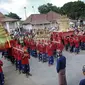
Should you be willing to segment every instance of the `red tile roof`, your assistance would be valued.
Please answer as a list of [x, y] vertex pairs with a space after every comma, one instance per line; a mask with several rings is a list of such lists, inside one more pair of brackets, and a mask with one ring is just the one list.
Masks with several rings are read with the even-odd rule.
[[47, 13], [47, 20], [50, 21], [55, 21], [61, 17], [61, 15], [55, 12], [51, 11]]
[[58, 19], [62, 16], [61, 15], [52, 11], [48, 12], [50, 13], [44, 14], [33, 14], [28, 17], [23, 23], [24, 24], [41, 24], [50, 23], [54, 21], [58, 21], [56, 20]]

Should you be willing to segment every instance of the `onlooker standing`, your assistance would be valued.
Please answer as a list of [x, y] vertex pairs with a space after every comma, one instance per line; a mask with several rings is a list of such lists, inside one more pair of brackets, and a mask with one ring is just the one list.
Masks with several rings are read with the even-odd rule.
[[59, 57], [57, 59], [57, 65], [56, 69], [58, 74], [59, 81], [59, 85], [67, 85], [66, 78], [66, 73], [65, 75], [66, 71], [65, 73], [66, 63], [66, 58], [63, 56], [61, 51], [58, 52]]
[[[80, 85], [85, 85], [85, 79], [82, 79], [79, 84]], [[83, 73], [85, 76], [85, 64], [83, 67]]]

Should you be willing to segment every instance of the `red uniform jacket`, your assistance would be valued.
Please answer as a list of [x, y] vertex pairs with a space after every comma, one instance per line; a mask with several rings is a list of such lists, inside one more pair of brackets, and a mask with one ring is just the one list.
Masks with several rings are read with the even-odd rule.
[[53, 50], [56, 50], [57, 48], [57, 44], [53, 42], [52, 44], [53, 46]]
[[30, 47], [30, 44], [28, 40], [26, 39], [24, 39], [24, 44], [25, 42], [26, 47]]
[[20, 51], [18, 51], [17, 58], [19, 60], [23, 59], [22, 58], [22, 52]]
[[29, 62], [30, 56], [27, 52], [23, 54], [22, 60], [22, 64], [23, 64], [26, 65], [24, 64], [29, 64]]
[[85, 42], [85, 35], [82, 35], [81, 40], [81, 42]]
[[75, 47], [79, 47], [79, 40], [75, 39], [74, 41]]
[[42, 45], [42, 53], [46, 53], [46, 45], [44, 45], [46, 44]]
[[[40, 53], [44, 53], [46, 50], [45, 45], [44, 47], [41, 43], [39, 46], [39, 51]], [[45, 49], [45, 50], [44, 51], [44, 49]]]
[[62, 43], [57, 43], [57, 50], [58, 50], [62, 51], [64, 47]]
[[75, 45], [74, 44], [74, 39], [72, 38], [69, 39], [70, 45], [71, 46]]
[[[19, 46], [19, 44], [16, 44], [16, 47], [14, 48], [14, 54], [15, 59], [19, 60], [18, 59], [19, 52], [18, 54], [19, 51], [17, 50], [18, 48]], [[16, 50], [15, 48], [16, 48], [17, 48]]]
[[32, 50], [36, 50], [36, 43], [33, 43], [32, 48]]
[[17, 50], [18, 55], [17, 53], [17, 59], [20, 60], [21, 60], [22, 56], [22, 53], [24, 52], [20, 51], [22, 48], [21, 45], [18, 45], [18, 49], [21, 49], [19, 50]]
[[64, 38], [64, 43], [66, 46], [69, 42], [69, 39], [68, 38]]
[[56, 37], [56, 41], [60, 41], [59, 40], [61, 41], [61, 37], [57, 36], [59, 37]]
[[36, 48], [39, 52], [40, 43], [38, 43], [36, 47]]
[[47, 51], [47, 53], [49, 57], [54, 55], [53, 54], [54, 49], [52, 44], [48, 44]]
[[15, 40], [10, 40], [11, 47], [12, 46], [14, 46], [15, 42]]

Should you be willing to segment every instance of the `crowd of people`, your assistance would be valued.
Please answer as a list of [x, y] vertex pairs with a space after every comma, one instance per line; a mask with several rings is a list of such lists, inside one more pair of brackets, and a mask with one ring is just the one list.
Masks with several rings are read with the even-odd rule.
[[[30, 76], [32, 76], [32, 74], [30, 74], [30, 66], [29, 62], [30, 56], [35, 57], [33, 58], [38, 58], [39, 62], [48, 62], [48, 66], [50, 66], [54, 64], [54, 58], [58, 57], [57, 58], [57, 65], [56, 69], [59, 74], [60, 82], [64, 82], [64, 84], [59, 83], [61, 84], [58, 85], [66, 85], [66, 81], [67, 80], [63, 81], [62, 80], [64, 74], [64, 80], [65, 78], [65, 74], [66, 62], [66, 58], [62, 55], [62, 51], [63, 51], [65, 47], [65, 50], [71, 52], [71, 53], [75, 52], [77, 55], [80, 51], [81, 50], [85, 50], [85, 33], [82, 31], [76, 31], [76, 33], [74, 33], [68, 36], [62, 36], [58, 34], [54, 35], [54, 34], [51, 35], [51, 39], [49, 40], [38, 40], [36, 41], [31, 38], [29, 38], [26, 36], [25, 35], [21, 42], [20, 40], [19, 42], [19, 38], [14, 38], [11, 40], [10, 41], [10, 49], [8, 45], [9, 45], [7, 41], [5, 47], [7, 48], [6, 50], [2, 52], [2, 58], [3, 56], [12, 62], [12, 64], [15, 64], [16, 70], [19, 70], [20, 75], [21, 73], [25, 73], [27, 77]], [[0, 67], [0, 76], [3, 75], [3, 70], [2, 72], [1, 68], [3, 64], [1, 62]], [[3, 82], [4, 78], [4, 76], [0, 82], [0, 84], [3, 85], [5, 84], [1, 84], [1, 82]], [[62, 65], [59, 63], [62, 62]], [[60, 74], [64, 73], [63, 74], [63, 75]], [[62, 75], [62, 79], [61, 77]], [[60, 57], [61, 56], [63, 57]]]

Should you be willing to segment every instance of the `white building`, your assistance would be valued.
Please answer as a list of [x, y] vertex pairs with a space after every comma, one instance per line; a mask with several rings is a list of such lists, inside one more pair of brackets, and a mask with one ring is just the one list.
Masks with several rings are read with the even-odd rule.
[[51, 11], [46, 14], [33, 14], [28, 17], [23, 23], [23, 25], [24, 29], [28, 30], [33, 29], [37, 29], [50, 28], [54, 28], [52, 27], [58, 28], [57, 18], [58, 20], [61, 16], [61, 15], [55, 12]]
[[9, 33], [10, 33], [14, 30], [18, 28], [19, 28], [19, 24], [20, 26], [19, 21], [18, 19], [15, 19], [5, 16], [1, 13], [0, 14], [0, 22]]

